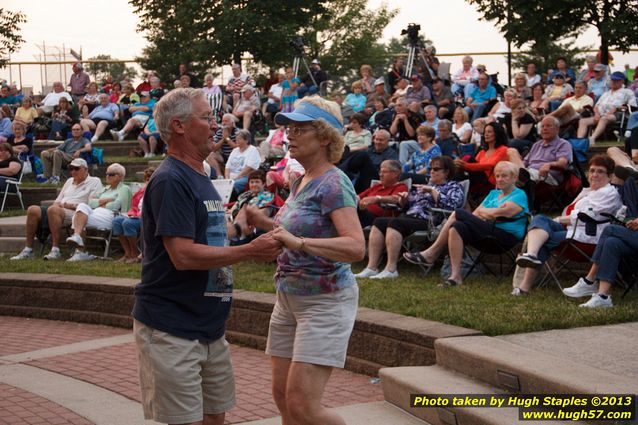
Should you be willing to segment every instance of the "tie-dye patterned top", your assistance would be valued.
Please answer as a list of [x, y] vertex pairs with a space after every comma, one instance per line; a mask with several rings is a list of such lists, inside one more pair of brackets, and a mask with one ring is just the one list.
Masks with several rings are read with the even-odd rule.
[[[290, 196], [275, 218], [275, 222], [294, 235], [309, 238], [330, 238], [338, 236], [337, 231], [330, 217], [330, 213], [338, 208], [349, 207], [356, 208], [356, 195], [350, 180], [342, 171], [335, 167], [309, 182], [300, 190], [301, 177], [292, 183]], [[296, 295], [314, 295], [333, 292], [357, 284], [349, 263], [339, 262], [298, 250], [289, 250], [285, 248], [277, 260], [277, 270], [275, 276], [276, 290]]]

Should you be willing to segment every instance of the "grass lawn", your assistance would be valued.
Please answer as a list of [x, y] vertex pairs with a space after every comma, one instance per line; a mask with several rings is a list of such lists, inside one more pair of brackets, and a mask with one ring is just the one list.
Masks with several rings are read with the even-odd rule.
[[[17, 216], [26, 215], [26, 210], [18, 209], [8, 209], [4, 208], [6, 209], [1, 213], [0, 214], [0, 218]], [[28, 208], [29, 207], [25, 205], [25, 207], [27, 207]]]
[[[614, 294], [615, 307], [610, 309], [581, 309], [578, 304], [585, 301], [566, 298], [554, 286], [535, 290], [530, 297], [513, 297], [509, 295], [511, 279], [504, 278], [499, 284], [492, 276], [471, 277], [459, 288], [441, 288], [436, 285], [442, 281], [437, 269], [424, 279], [417, 268], [401, 263], [400, 270], [401, 277], [395, 280], [377, 281], [369, 279], [360, 279], [360, 306], [367, 307], [480, 330], [488, 335], [496, 335], [627, 322], [638, 320], [638, 293], [634, 290], [623, 300], [618, 290]], [[12, 262], [6, 257], [0, 257], [0, 269], [7, 272], [71, 274], [139, 278], [140, 265], [124, 265], [101, 261], [77, 263], [34, 261]], [[234, 267], [236, 288], [252, 291], [274, 293], [273, 278], [275, 266], [248, 262]], [[353, 269], [356, 273], [363, 268], [363, 264], [354, 264]], [[568, 286], [574, 282], [562, 282]]]

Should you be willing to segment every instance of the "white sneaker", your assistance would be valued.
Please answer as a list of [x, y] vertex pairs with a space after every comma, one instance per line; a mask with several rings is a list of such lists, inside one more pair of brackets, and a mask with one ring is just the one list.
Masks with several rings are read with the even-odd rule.
[[84, 244], [82, 239], [80, 235], [74, 233], [74, 234], [66, 239], [66, 242], [78, 247], [84, 247]]
[[73, 256], [66, 260], [68, 262], [73, 262], [88, 261], [92, 260], [96, 258], [95, 256], [87, 253], [87, 252], [76, 250]]
[[369, 278], [378, 274], [379, 274], [379, 271], [367, 267], [364, 269], [359, 273], [354, 275], [356, 279], [357, 278]]
[[113, 140], [116, 141], [118, 140], [118, 131], [114, 130], [110, 130], [110, 133]]
[[370, 276], [370, 279], [395, 279], [399, 277], [399, 275], [397, 271], [392, 272], [385, 270], [383, 270], [383, 271], [373, 276]]
[[123, 134], [120, 132], [115, 133], [117, 134], [118, 141], [123, 141], [124, 139], [124, 134]]
[[600, 294], [595, 293], [588, 302], [581, 304], [580, 303], [580, 307], [589, 308], [608, 308], [613, 307], [611, 296], [607, 296], [606, 300], [599, 295]]
[[10, 258], [12, 260], [20, 260], [33, 259], [34, 257], [33, 250], [30, 248], [25, 247], [20, 253]]
[[529, 295], [529, 293], [520, 289], [521, 288], [516, 287], [515, 289], [514, 287], [510, 294], [513, 296], [525, 296]]
[[52, 176], [47, 182], [47, 183], [55, 185], [59, 185], [60, 183], [60, 177], [58, 176]]
[[97, 136], [94, 136], [90, 139], [91, 143], [94, 143], [98, 141], [98, 140]]
[[625, 134], [624, 135], [626, 139], [629, 139], [631, 136], [632, 130], [626, 130]]
[[52, 249], [48, 254], [43, 257], [44, 260], [58, 260], [62, 258], [62, 256], [60, 250], [56, 248], [57, 249]]
[[599, 285], [596, 283], [591, 284], [587, 284], [583, 278], [580, 278], [577, 283], [573, 286], [568, 288], [563, 289], [563, 294], [569, 297], [576, 298], [590, 296], [598, 293]]

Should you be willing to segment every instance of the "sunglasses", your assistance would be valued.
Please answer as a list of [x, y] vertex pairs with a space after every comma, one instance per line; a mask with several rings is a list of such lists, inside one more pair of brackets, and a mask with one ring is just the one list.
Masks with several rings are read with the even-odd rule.
[[118, 176], [118, 174], [116, 173], [106, 173], [105, 175], [108, 177]]
[[430, 170], [433, 171], [438, 171], [436, 172], [444, 170], [444, 168], [440, 167], [431, 167]]

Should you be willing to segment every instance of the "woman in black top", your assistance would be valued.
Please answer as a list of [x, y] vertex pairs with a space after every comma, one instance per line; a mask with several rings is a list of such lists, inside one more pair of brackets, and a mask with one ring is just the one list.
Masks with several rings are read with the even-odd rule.
[[522, 157], [528, 152], [532, 145], [536, 140], [536, 134], [535, 127], [536, 121], [532, 115], [528, 112], [525, 101], [521, 99], [516, 99], [511, 102], [512, 114], [506, 114], [501, 121], [505, 127], [509, 141], [509, 147], [516, 148]]
[[33, 142], [32, 138], [26, 136], [26, 125], [21, 121], [15, 120], [12, 124], [13, 135], [9, 136], [7, 141], [11, 146], [14, 154], [18, 155], [22, 154], [29, 155], [33, 154]]
[[6, 185], [6, 178], [17, 178], [21, 172], [22, 166], [20, 161], [13, 153], [12, 146], [8, 143], [4, 142], [0, 144], [0, 192], [4, 192]]

